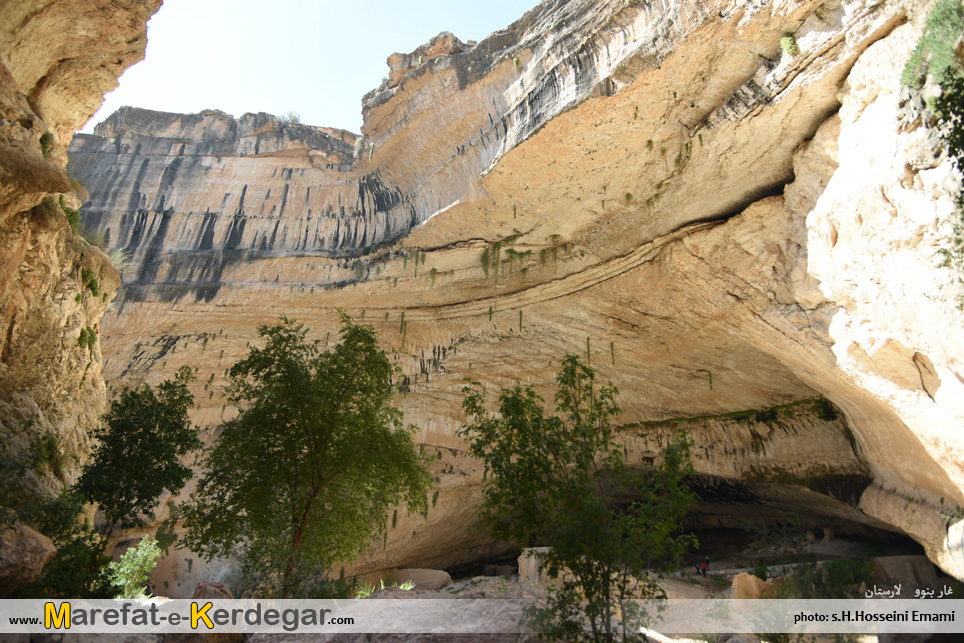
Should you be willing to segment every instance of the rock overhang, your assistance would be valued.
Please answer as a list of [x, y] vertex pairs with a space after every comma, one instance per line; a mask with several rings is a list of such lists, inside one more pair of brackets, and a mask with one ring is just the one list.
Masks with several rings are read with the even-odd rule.
[[[370, 106], [361, 146], [347, 175], [330, 169], [305, 179], [311, 163], [303, 158], [235, 158], [231, 172], [248, 174], [226, 193], [209, 153], [202, 184], [217, 186], [204, 213], [175, 205], [177, 238], [195, 243], [215, 218], [212, 246], [199, 254], [158, 253], [156, 271], [127, 289], [141, 292], [111, 324], [114, 369], [151, 376], [126, 354], [131, 344], [166, 334], [177, 312], [202, 320], [206, 330], [228, 324], [235, 339], [226, 351], [237, 356], [257, 324], [271, 321], [280, 300], [290, 315], [331, 331], [338, 306], [376, 325], [386, 343], [398, 349], [410, 391], [400, 403], [429, 445], [459, 449], [458, 381], [483, 365], [492, 386], [519, 379], [547, 384], [563, 352], [581, 352], [624, 392], [629, 422], [728, 413], [825, 396], [839, 406], [854, 440], [847, 450], [863, 468], [825, 474], [873, 478], [858, 505], [869, 523], [881, 520], [923, 542], [932, 558], [957, 575], [938, 501], [962, 503], [960, 478], [952, 462], [960, 445], [922, 424], [939, 415], [941, 427], [961, 422], [954, 410], [902, 375], [925, 357], [944, 386], [960, 359], [960, 351], [929, 347], [928, 324], [893, 323], [874, 304], [893, 296], [864, 269], [834, 257], [837, 240], [821, 219], [847, 219], [848, 209], [865, 217], [866, 199], [846, 203], [856, 185], [835, 185], [851, 166], [836, 148], [840, 141], [859, 140], [867, 130], [847, 115], [896, 99], [895, 63], [871, 76], [853, 67], [875, 43], [900, 50], [917, 28], [900, 22], [927, 4], [844, 2], [827, 5], [773, 2], [738, 8], [730, 2], [700, 14], [692, 3], [668, 3], [654, 24], [681, 17], [617, 63], [599, 56], [610, 36], [624, 47], [644, 6], [607, 3], [608, 14], [563, 24], [571, 41], [585, 27], [584, 43], [563, 42], [539, 60], [523, 27], [479, 47], [493, 63], [488, 73], [463, 83], [457, 68], [416, 66]], [[863, 325], [886, 319], [874, 332], [899, 335], [905, 350], [875, 361], [862, 357], [842, 326], [841, 304]], [[336, 176], [343, 180], [325, 199], [339, 195], [354, 208], [343, 218], [331, 202], [334, 222], [319, 235], [317, 193]], [[939, 209], [943, 195], [933, 181], [914, 190], [915, 204]], [[243, 201], [247, 255], [228, 247]], [[934, 520], [902, 519], [893, 506], [908, 502]], [[801, 55], [780, 53], [779, 37], [795, 30]], [[822, 257], [828, 257], [852, 285], [832, 286]], [[395, 197], [361, 190], [361, 177], [374, 177]], [[592, 82], [559, 72], [568, 64], [585, 66]], [[398, 545], [388, 555], [425, 556], [424, 547]], [[284, 240], [274, 256], [258, 252], [259, 240]], [[551, 2], [529, 24], [550, 26]], [[144, 226], [159, 226], [165, 215], [146, 209]], [[953, 306], [929, 303], [953, 326]], [[142, 190], [155, 203], [164, 170], [153, 170], [158, 187]], [[899, 220], [923, 218], [902, 205], [894, 208]], [[930, 261], [923, 247], [909, 259], [919, 266]], [[876, 190], [897, 191], [884, 175]], [[317, 246], [344, 256], [313, 256]], [[926, 223], [918, 223], [922, 235], [936, 239]], [[217, 403], [201, 412], [216, 419]], [[430, 518], [428, 531], [446, 532]]]

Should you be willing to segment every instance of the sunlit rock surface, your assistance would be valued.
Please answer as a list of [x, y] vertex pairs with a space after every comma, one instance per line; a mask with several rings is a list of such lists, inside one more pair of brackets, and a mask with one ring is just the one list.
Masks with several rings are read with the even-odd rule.
[[[20, 488], [25, 496], [55, 494], [76, 476], [89, 451], [89, 434], [106, 406], [106, 391], [101, 372], [100, 320], [121, 281], [105, 254], [71, 232], [59, 199], [69, 208], [78, 206], [80, 193], [65, 175], [66, 151], [75, 130], [82, 126], [100, 106], [104, 93], [114, 88], [122, 71], [144, 57], [147, 19], [160, 7], [160, 0], [19, 0], [0, 2], [0, 456], [7, 462], [18, 461], [42, 435], [54, 446], [43, 463], [35, 464], [21, 483], [5, 479], [5, 489]], [[35, 577], [53, 552], [50, 540], [37, 534], [44, 544], [37, 537], [3, 540], [4, 560], [32, 561], [29, 573], [6, 576], [0, 595]]]
[[[938, 266], [938, 250], [947, 244], [957, 180], [925, 124], [901, 103], [900, 73], [933, 2], [587, 2], [545, 2], [504, 31], [474, 45], [445, 34], [415, 52], [390, 58], [390, 78], [366, 97], [363, 136], [288, 123], [263, 115], [174, 115], [124, 110], [71, 148], [71, 171], [90, 187], [89, 220], [134, 254], [118, 306], [104, 325], [107, 378], [117, 383], [158, 382], [186, 363], [198, 369], [199, 423], [212, 427], [233, 413], [222, 397], [226, 368], [245, 354], [258, 326], [285, 315], [308, 324], [323, 342], [335, 342], [339, 309], [373, 324], [403, 370], [400, 403], [442, 479], [427, 518], [398, 512], [388, 533], [355, 568], [363, 571], [405, 566], [443, 567], [472, 562], [500, 549], [474, 530], [482, 472], [464, 453], [460, 390], [466, 377], [482, 381], [494, 397], [499, 386], [531, 382], [551, 400], [549, 384], [565, 352], [579, 353], [621, 390], [623, 436], [632, 465], [650, 464], [669, 433], [685, 428], [694, 436], [694, 462], [708, 489], [732, 490], [701, 508], [710, 524], [728, 525], [744, 514], [729, 509], [751, 494], [769, 516], [797, 512], [811, 522], [885, 528], [911, 535], [944, 570], [963, 578], [961, 529], [964, 395], [961, 294], [957, 276]], [[200, 569], [174, 560], [171, 578], [193, 588]], [[791, 32], [800, 51], [791, 57], [778, 42]], [[774, 417], [741, 412], [783, 405]], [[834, 404], [831, 414], [813, 401], [822, 396]]]

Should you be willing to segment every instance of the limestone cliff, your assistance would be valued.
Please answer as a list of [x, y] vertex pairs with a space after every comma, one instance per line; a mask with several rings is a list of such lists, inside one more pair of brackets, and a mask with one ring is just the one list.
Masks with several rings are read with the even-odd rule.
[[[74, 132], [90, 118], [124, 69], [142, 58], [146, 42], [146, 20], [160, 7], [160, 0], [17, 0], [0, 2], [0, 280], [0, 454], [6, 463], [44, 433], [53, 436], [53, 448], [38, 478], [32, 472], [24, 483], [33, 492], [52, 492], [75, 475], [88, 452], [88, 433], [105, 407], [106, 393], [102, 373], [99, 322], [121, 281], [104, 253], [74, 234], [65, 216], [66, 208], [77, 205], [75, 189], [65, 173], [66, 149]], [[39, 573], [39, 566], [31, 565], [8, 575], [7, 563], [15, 567], [28, 560], [14, 552], [24, 539], [4, 541], [4, 592]], [[41, 566], [53, 551], [48, 548], [45, 556], [33, 557]], [[11, 480], [4, 480], [3, 489], [10, 489]]]
[[[915, 538], [944, 570], [963, 578], [964, 349], [959, 281], [936, 260], [947, 240], [958, 180], [900, 77], [932, 1], [549, 1], [477, 45], [444, 34], [411, 54], [392, 56], [387, 82], [366, 97], [363, 137], [251, 115], [235, 120], [213, 111], [187, 117], [126, 110], [71, 148], [71, 170], [91, 186], [90, 221], [110, 231], [112, 244], [135, 251], [135, 268], [125, 276], [124, 305], [105, 323], [105, 371], [110, 379], [158, 381], [184, 363], [199, 368], [200, 422], [214, 427], [230, 411], [220, 397], [224, 369], [244, 354], [258, 323], [270, 323], [282, 312], [311, 326], [322, 339], [338, 328], [337, 308], [374, 324], [406, 373], [401, 406], [428, 448], [440, 451], [441, 488], [428, 517], [399, 515], [389, 535], [359, 566], [452, 565], [493, 551], [493, 545], [471, 531], [480, 476], [458, 437], [462, 378], [482, 379], [492, 390], [521, 380], [546, 387], [564, 352], [580, 352], [622, 392], [627, 450], [640, 466], [651, 460], [672, 419], [711, 416], [696, 427], [696, 464], [709, 489], [731, 483], [774, 510], [899, 531]], [[725, 497], [712, 514], [719, 525], [739, 518]], [[754, 409], [739, 421], [721, 417]], [[182, 565], [171, 578], [189, 578]]]

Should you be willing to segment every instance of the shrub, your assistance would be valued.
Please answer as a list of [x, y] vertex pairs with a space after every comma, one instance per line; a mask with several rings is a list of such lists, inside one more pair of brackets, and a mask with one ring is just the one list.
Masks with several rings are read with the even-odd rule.
[[835, 559], [819, 565], [812, 563], [799, 566], [779, 587], [774, 598], [827, 599], [841, 599], [855, 597], [856, 588], [861, 584], [870, 581], [874, 568], [873, 560], [849, 559]]
[[793, 33], [785, 33], [780, 40], [780, 47], [783, 52], [791, 56], [796, 56], [799, 52], [799, 48]]
[[[948, 155], [959, 171], [964, 170], [961, 160], [964, 156], [964, 74], [948, 78], [942, 86], [942, 95], [936, 99], [934, 106], [941, 123], [940, 130], [948, 147]], [[964, 281], [964, 192], [957, 194], [954, 217], [951, 223], [951, 235], [948, 246], [939, 250], [942, 266], [953, 268], [956, 272], [960, 281]]]
[[78, 228], [78, 234], [90, 245], [100, 248], [104, 248], [107, 244], [108, 241], [106, 231], [92, 229], [81, 222]]
[[109, 563], [106, 573], [109, 582], [116, 592], [113, 598], [124, 599], [139, 599], [147, 597], [145, 585], [151, 572], [156, 565], [157, 560], [161, 555], [161, 549], [156, 540], [149, 535], [140, 541], [138, 545], [127, 550], [118, 561]]
[[130, 261], [131, 255], [127, 250], [118, 248], [110, 251], [108, 254], [108, 258], [112, 266], [119, 274], [122, 273], [125, 268]]
[[825, 421], [833, 421], [837, 419], [838, 415], [836, 410], [832, 403], [821, 397], [814, 402], [814, 410], [818, 418]]
[[53, 135], [48, 131], [42, 134], [39, 140], [43, 158], [48, 158], [52, 152], [53, 142]]
[[753, 418], [755, 422], [769, 424], [777, 420], [778, 416], [778, 410], [772, 407], [766, 409], [760, 410], [754, 413]]
[[[959, 171], [963, 170], [961, 160], [964, 155], [964, 67], [956, 54], [954, 47], [964, 27], [964, 7], [959, 0], [939, 0], [926, 21], [923, 35], [903, 70], [902, 83], [911, 88], [921, 89], [928, 74], [942, 87], [940, 96], [927, 98], [927, 107], [938, 116], [937, 128], [947, 145], [948, 155]], [[954, 270], [960, 283], [964, 283], [964, 193], [958, 193], [947, 246], [937, 251], [941, 258], [940, 265]], [[959, 304], [964, 307], [964, 299]]]
[[761, 559], [757, 559], [755, 562], [752, 574], [765, 582], [769, 576], [769, 572], [767, 564]]
[[87, 326], [81, 329], [78, 342], [81, 347], [87, 347], [91, 350], [97, 341], [96, 331], [89, 326]]
[[85, 285], [95, 297], [100, 295], [100, 287], [98, 278], [95, 272], [89, 269], [84, 269], [82, 272], [82, 279]]
[[59, 205], [67, 220], [73, 233], [76, 235], [80, 233], [81, 219], [78, 211], [66, 205], [64, 194], [59, 195]]
[[0, 531], [18, 520], [51, 538], [57, 549], [54, 558], [44, 566], [41, 576], [33, 582], [19, 586], [9, 598], [103, 598], [108, 597], [97, 584], [91, 582], [100, 566], [106, 561], [98, 555], [96, 536], [88, 524], [81, 522], [83, 503], [74, 494], [68, 493], [52, 496], [39, 492], [34, 485], [26, 483], [24, 477], [29, 469], [40, 475], [48, 466], [54, 475], [63, 478], [64, 459], [58, 440], [52, 434], [44, 433], [31, 440], [29, 449], [18, 454], [10, 454], [8, 439], [0, 440]]
[[938, 0], [934, 8], [928, 16], [922, 37], [905, 66], [901, 77], [902, 85], [920, 89], [923, 85], [925, 77], [928, 72], [942, 85], [961, 73], [961, 63], [954, 50], [954, 45], [964, 29], [964, 8], [960, 0]]
[[282, 123], [289, 124], [287, 123], [301, 124], [301, 118], [299, 113], [293, 110], [289, 110], [289, 111], [281, 115], [279, 119]]

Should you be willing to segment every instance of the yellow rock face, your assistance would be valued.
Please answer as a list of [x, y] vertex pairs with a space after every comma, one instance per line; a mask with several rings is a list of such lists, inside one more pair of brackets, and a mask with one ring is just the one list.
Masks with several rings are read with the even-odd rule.
[[[773, 2], [570, 2], [556, 12], [541, 9], [473, 48], [443, 38], [408, 56], [393, 57], [391, 80], [367, 96], [364, 138], [310, 128], [295, 130], [263, 114], [229, 122], [219, 115], [138, 117], [76, 144], [76, 173], [98, 167], [88, 208], [116, 244], [136, 250], [122, 302], [105, 323], [105, 374], [115, 385], [163, 379], [184, 363], [199, 369], [197, 421], [211, 428], [233, 413], [221, 397], [226, 371], [256, 339], [256, 327], [283, 314], [308, 324], [324, 342], [334, 342], [339, 309], [373, 324], [405, 373], [399, 403], [429, 454], [441, 453], [439, 493], [426, 519], [399, 511], [388, 534], [355, 568], [365, 571], [404, 566], [439, 567], [468, 562], [499, 549], [473, 528], [482, 472], [463, 454], [461, 388], [465, 378], [481, 380], [494, 396], [498, 387], [530, 382], [551, 400], [550, 382], [565, 352], [579, 353], [620, 389], [627, 454], [640, 467], [655, 457], [666, 433], [688, 427], [695, 438], [694, 464], [705, 479], [738, 481], [753, 493], [806, 515], [901, 530], [925, 546], [929, 557], [951, 574], [964, 578], [959, 536], [964, 502], [964, 380], [959, 281], [936, 258], [948, 239], [956, 177], [900, 88], [900, 72], [920, 33], [930, 2]], [[654, 421], [728, 414], [799, 402], [772, 417], [748, 415], [655, 426]], [[828, 419], [805, 403], [822, 395], [841, 411]], [[824, 484], [831, 480], [864, 481], [850, 494]], [[781, 52], [780, 37], [794, 32], [798, 53]], [[721, 526], [741, 519], [723, 512], [715, 518]], [[207, 143], [191, 133], [215, 132]]]
[[[116, 87], [118, 75], [144, 55], [147, 19], [160, 7], [160, 0], [94, 0], [90, 2], [28, 0], [0, 3], [0, 329], [0, 441], [4, 458], [15, 458], [44, 433], [52, 436], [56, 451], [22, 481], [26, 491], [54, 495], [75, 478], [89, 451], [89, 434], [105, 408], [106, 391], [102, 375], [101, 320], [121, 281], [105, 254], [72, 232], [63, 209], [79, 206], [78, 194], [65, 173], [66, 151], [74, 132], [98, 109], [104, 93]], [[36, 577], [55, 549], [46, 537], [35, 534], [46, 543], [38, 549], [36, 537], [3, 541], [6, 558], [33, 562], [32, 572], [7, 577], [0, 594]]]

